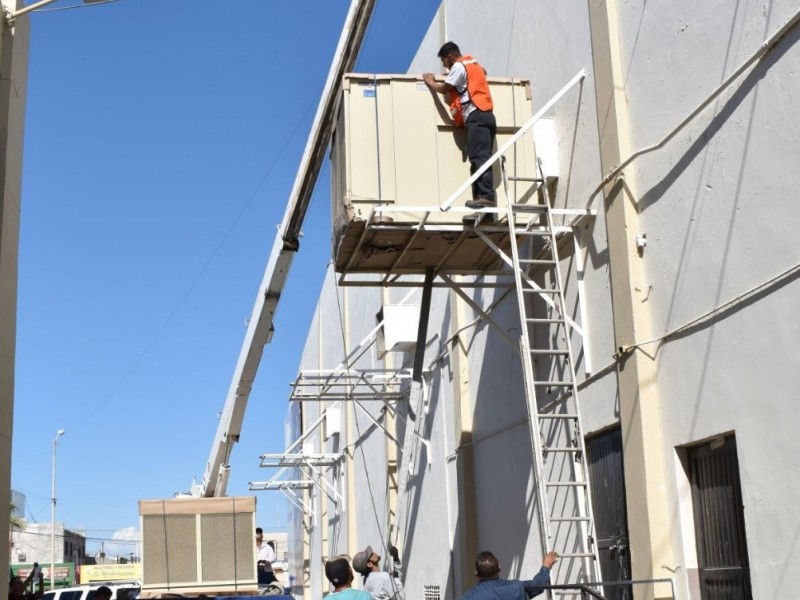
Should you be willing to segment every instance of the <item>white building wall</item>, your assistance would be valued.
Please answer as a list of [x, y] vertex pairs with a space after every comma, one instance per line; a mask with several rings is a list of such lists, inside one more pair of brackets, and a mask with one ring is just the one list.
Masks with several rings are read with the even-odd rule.
[[[22, 197], [21, 189], [24, 130], [28, 76], [29, 20], [26, 16], [20, 18], [12, 28], [4, 17], [0, 23], [0, 331], [4, 332], [0, 338], [0, 506], [7, 507], [10, 503], [12, 435], [13, 426], [14, 388], [19, 232]], [[1, 0], [0, 5], [4, 12], [11, 12], [23, 7], [24, 0]], [[0, 539], [10, 539], [8, 522], [4, 513], [0, 525]], [[7, 572], [7, 556], [4, 552], [0, 558], [0, 571]], [[1, 591], [0, 598], [4, 598], [5, 591]]]
[[[53, 529], [50, 523], [28, 523], [23, 531], [15, 532], [14, 537], [14, 552], [11, 563], [29, 563], [38, 562], [43, 565], [52, 561], [58, 563], [65, 561], [64, 534], [64, 528], [63, 523], [56, 523], [55, 530], [55, 555], [53, 555], [51, 541], [51, 533]], [[24, 555], [24, 559], [19, 557]]]
[[[794, 101], [800, 90], [794, 74], [800, 61], [799, 31], [795, 27], [758, 63], [730, 86], [703, 112], [662, 149], [635, 162], [642, 230], [649, 235], [644, 257], [651, 288], [648, 300], [655, 334], [667, 334], [776, 277], [775, 284], [663, 344], [648, 348], [658, 352], [658, 382], [664, 402], [664, 430], [668, 447], [678, 447], [729, 432], [736, 435], [754, 597], [786, 597], [798, 582], [795, 570], [779, 568], [798, 562], [797, 534], [798, 507], [800, 484], [790, 476], [800, 444], [790, 430], [798, 415], [792, 399], [800, 381], [799, 373], [784, 366], [795, 362], [800, 351], [798, 322], [794, 317], [800, 287], [790, 270], [796, 268], [800, 242], [793, 228], [800, 215], [796, 197], [800, 131]], [[800, 8], [796, 2], [697, 3], [680, 1], [659, 7], [634, 1], [621, 12], [624, 59], [629, 66], [627, 90], [631, 113], [631, 135], [635, 149], [658, 142]], [[665, 454], [668, 471], [676, 473], [667, 492], [675, 514], [687, 510], [688, 497], [679, 502], [679, 487], [684, 476], [678, 453]], [[681, 565], [691, 570], [697, 563], [692, 528], [675, 526], [674, 535]], [[774, 577], [777, 568], [786, 575]]]
[[[685, 447], [725, 433], [736, 434], [754, 598], [784, 598], [800, 585], [797, 544], [800, 488], [795, 472], [800, 443], [794, 431], [798, 413], [793, 404], [800, 377], [791, 366], [800, 353], [800, 326], [793, 317], [800, 292], [795, 271], [800, 241], [794, 231], [800, 205], [797, 201], [800, 123], [793, 113], [800, 88], [794, 73], [800, 61], [797, 27], [662, 148], [641, 157], [626, 169], [638, 212], [637, 233], [648, 234], [641, 258], [646, 280], [631, 283], [655, 336], [668, 335], [662, 343], [642, 346], [656, 365], [652, 386], [659, 397], [665, 480], [661, 491], [669, 504], [666, 540], [676, 563], [653, 566], [655, 576], [675, 577], [677, 597], [699, 599], [694, 580], [697, 565], [690, 494], [682, 459]], [[541, 555], [519, 355], [484, 322], [459, 335], [468, 352], [468, 389], [472, 423], [470, 476], [466, 482], [458, 469], [465, 451], [452, 431], [460, 387], [452, 353], [445, 352], [432, 373], [427, 433], [430, 447], [422, 452], [419, 472], [409, 480], [414, 491], [415, 525], [404, 553], [410, 597], [421, 597], [422, 585], [441, 585], [444, 598], [459, 598], [465, 589], [466, 525], [473, 527], [476, 547], [496, 551], [507, 576], [526, 576], [537, 570]], [[577, 233], [586, 254], [584, 307], [589, 338], [577, 365], [585, 384], [581, 398], [586, 435], [619, 424], [621, 399], [617, 384], [617, 347], [634, 339], [615, 340], [608, 246], [602, 196], [591, 196], [602, 180], [600, 132], [608, 125], [608, 116], [597, 112], [590, 23], [600, 3], [447, 0], [433, 21], [409, 72], [441, 71], [436, 52], [443, 41], [454, 40], [493, 74], [531, 79], [535, 111], [581, 68], [588, 73], [582, 87], [571, 91], [554, 109], [561, 171], [555, 201], [558, 206], [582, 207], [592, 200], [600, 214]], [[651, 2], [632, 0], [618, 3], [618, 21], [631, 146], [634, 150], [656, 143], [697, 106], [800, 6], [795, 2]], [[350, 538], [340, 534], [336, 547], [352, 552], [379, 541], [383, 500], [374, 503], [365, 484], [385, 474], [385, 437], [377, 431], [360, 448], [346, 476], [355, 491], [346, 516]], [[322, 348], [327, 368], [344, 357], [331, 278], [320, 299], [321, 320], [310, 333], [307, 349]], [[346, 291], [352, 345], [371, 327], [380, 304], [380, 291], [352, 287]], [[425, 366], [446, 349], [455, 324], [448, 293], [436, 292], [433, 302]], [[491, 316], [512, 335], [518, 334], [516, 304], [511, 296], [500, 301]], [[675, 336], [675, 329], [776, 277], [775, 282]], [[574, 304], [576, 255], [562, 252], [562, 267], [570, 274], [569, 297]], [[484, 307], [499, 299], [503, 292], [486, 291], [472, 295]], [[473, 513], [463, 512], [458, 494], [474, 494]], [[310, 405], [303, 421], [314, 419]]]

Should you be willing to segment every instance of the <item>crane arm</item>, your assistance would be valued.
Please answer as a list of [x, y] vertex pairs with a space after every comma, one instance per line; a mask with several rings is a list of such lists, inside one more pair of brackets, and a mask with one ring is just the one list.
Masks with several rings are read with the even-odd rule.
[[376, 0], [352, 0], [297, 174], [282, 223], [279, 227], [256, 300], [203, 476], [199, 484], [192, 484], [191, 495], [197, 497], [216, 497], [225, 496], [233, 446], [239, 439], [243, 419], [253, 382], [266, 344], [270, 342], [274, 331], [274, 317], [295, 254], [298, 250], [301, 229], [332, 132], [337, 101], [341, 93], [343, 75], [354, 67]]

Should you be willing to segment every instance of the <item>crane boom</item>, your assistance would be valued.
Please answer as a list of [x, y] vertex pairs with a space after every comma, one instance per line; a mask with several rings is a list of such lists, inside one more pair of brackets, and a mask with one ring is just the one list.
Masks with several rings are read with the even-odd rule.
[[243, 419], [253, 382], [266, 344], [270, 342], [274, 331], [274, 317], [295, 254], [298, 250], [301, 229], [332, 132], [336, 105], [341, 92], [342, 76], [354, 67], [376, 0], [352, 0], [337, 48], [288, 202], [283, 221], [279, 227], [259, 290], [216, 433], [201, 482], [192, 484], [191, 495], [197, 497], [216, 497], [225, 496], [233, 446], [239, 439]]

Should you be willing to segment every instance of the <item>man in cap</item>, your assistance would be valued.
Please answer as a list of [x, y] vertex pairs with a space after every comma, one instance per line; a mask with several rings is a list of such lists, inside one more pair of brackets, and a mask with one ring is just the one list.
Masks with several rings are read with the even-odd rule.
[[347, 556], [338, 556], [332, 558], [325, 563], [325, 573], [328, 580], [334, 587], [334, 591], [326, 597], [329, 600], [372, 600], [371, 596], [366, 592], [361, 590], [356, 590], [351, 587], [354, 576]]
[[463, 596], [461, 600], [527, 600], [544, 592], [543, 586], [550, 585], [550, 570], [557, 560], [558, 556], [557, 552], [550, 552], [544, 556], [542, 567], [532, 580], [506, 580], [498, 578], [501, 570], [497, 559], [491, 552], [485, 551], [479, 554], [476, 559], [476, 575], [480, 581]]
[[389, 551], [394, 561], [394, 569], [392, 574], [381, 570], [379, 564], [382, 557], [374, 552], [371, 546], [367, 546], [365, 550], [356, 554], [352, 561], [353, 569], [364, 576], [364, 588], [375, 600], [405, 600], [404, 592], [399, 577], [400, 562], [398, 551], [394, 546], [390, 546]]

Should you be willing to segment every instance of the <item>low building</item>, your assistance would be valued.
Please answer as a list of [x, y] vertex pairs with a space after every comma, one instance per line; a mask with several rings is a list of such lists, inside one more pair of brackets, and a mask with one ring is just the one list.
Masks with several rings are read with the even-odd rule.
[[81, 533], [65, 529], [64, 523], [56, 523], [55, 530], [55, 556], [52, 551], [52, 528], [50, 523], [27, 523], [24, 530], [15, 532], [13, 553], [11, 559], [12, 564], [30, 563], [37, 562], [44, 566], [52, 561], [56, 563], [70, 563], [74, 565], [81, 565], [86, 555], [86, 537]]

